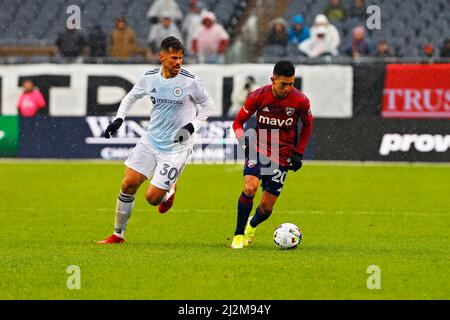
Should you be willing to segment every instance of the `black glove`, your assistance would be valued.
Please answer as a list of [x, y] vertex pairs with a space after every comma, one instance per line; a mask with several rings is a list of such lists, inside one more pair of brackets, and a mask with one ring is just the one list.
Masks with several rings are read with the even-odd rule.
[[181, 129], [178, 132], [175, 137], [174, 143], [182, 143], [183, 141], [187, 141], [194, 132], [195, 131], [194, 127], [192, 123], [189, 123]]
[[112, 123], [108, 125], [107, 129], [105, 131], [104, 136], [107, 140], [108, 139], [117, 132], [117, 131], [121, 126], [123, 122], [123, 119], [119, 118], [116, 118]]
[[295, 152], [291, 157], [291, 161], [290, 170], [292, 170], [295, 172], [302, 168], [303, 162], [303, 155], [299, 153]]

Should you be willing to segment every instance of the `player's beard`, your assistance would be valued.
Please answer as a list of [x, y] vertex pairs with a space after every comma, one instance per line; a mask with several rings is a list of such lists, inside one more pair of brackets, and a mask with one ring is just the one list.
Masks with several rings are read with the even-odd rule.
[[181, 69], [181, 65], [177, 65], [179, 66], [175, 66], [170, 69], [170, 73], [174, 76], [178, 75]]

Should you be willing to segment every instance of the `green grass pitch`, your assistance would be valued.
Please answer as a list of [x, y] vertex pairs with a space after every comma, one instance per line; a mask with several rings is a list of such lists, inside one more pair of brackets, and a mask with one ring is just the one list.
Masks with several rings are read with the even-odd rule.
[[[253, 245], [240, 251], [233, 251], [229, 248], [235, 227], [237, 199], [242, 189], [242, 165], [188, 165], [181, 178], [173, 211], [161, 216], [145, 202], [144, 193], [146, 185], [139, 191], [134, 212], [129, 224], [126, 244], [118, 246], [102, 246], [95, 243], [112, 233], [116, 200], [124, 170], [122, 163], [66, 162], [4, 162], [0, 162], [0, 219], [0, 299], [201, 299], [212, 300], [233, 299], [280, 300], [315, 299], [450, 299], [450, 166], [382, 165], [338, 165], [306, 163], [303, 169], [295, 174], [291, 172], [271, 218], [259, 227]], [[284, 222], [296, 223], [303, 232], [303, 242], [296, 250], [280, 251], [273, 245], [272, 236], [275, 227]], [[71, 265], [79, 266], [81, 271], [81, 290], [69, 290], [66, 285], [69, 274], [66, 269]], [[380, 269], [381, 289], [368, 290], [369, 265], [377, 265]]]

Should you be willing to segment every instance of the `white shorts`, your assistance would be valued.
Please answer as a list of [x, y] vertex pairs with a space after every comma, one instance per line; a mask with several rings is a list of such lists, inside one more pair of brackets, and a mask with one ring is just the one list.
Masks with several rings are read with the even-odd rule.
[[187, 148], [181, 152], [173, 153], [164, 153], [153, 149], [144, 136], [140, 140], [134, 149], [133, 149], [125, 163], [127, 167], [136, 171], [144, 175], [148, 179], [153, 178], [150, 182], [152, 185], [163, 190], [170, 190], [173, 185], [177, 180], [184, 168], [192, 153], [192, 148]]

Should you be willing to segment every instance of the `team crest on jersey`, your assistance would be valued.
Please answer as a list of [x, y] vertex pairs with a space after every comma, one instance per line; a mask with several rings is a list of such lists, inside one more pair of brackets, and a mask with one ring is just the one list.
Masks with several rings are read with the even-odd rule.
[[174, 96], [176, 97], [180, 97], [183, 95], [183, 91], [182, 88], [178, 87], [176, 87], [173, 92]]
[[295, 108], [288, 107], [287, 106], [286, 111], [287, 116], [292, 116], [294, 114], [295, 110]]
[[247, 166], [250, 168], [252, 168], [256, 166], [256, 161], [252, 160], [248, 160]]

